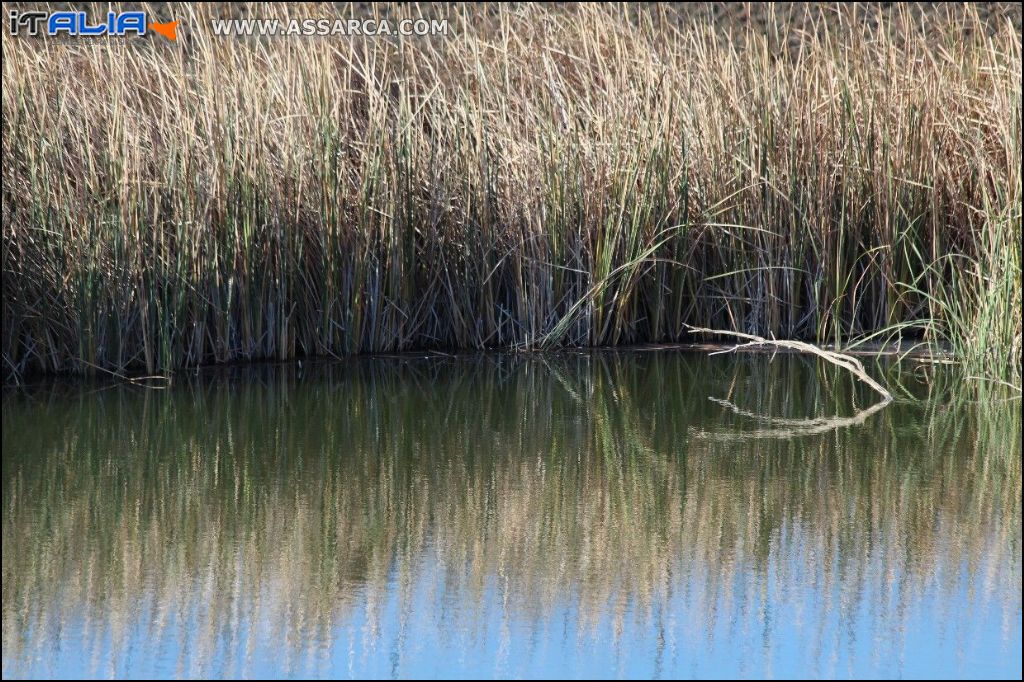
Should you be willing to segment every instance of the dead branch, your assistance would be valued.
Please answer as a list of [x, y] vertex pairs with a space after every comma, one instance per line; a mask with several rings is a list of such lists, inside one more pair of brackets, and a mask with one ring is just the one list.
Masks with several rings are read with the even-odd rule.
[[692, 327], [687, 324], [687, 329], [692, 333], [698, 333], [729, 336], [748, 340], [747, 342], [719, 352], [734, 352], [744, 347], [757, 346], [772, 346], [778, 348], [788, 349], [815, 355], [831, 363], [848, 371], [868, 385], [882, 396], [886, 405], [893, 400], [890, 392], [867, 373], [862, 363], [855, 357], [833, 351], [826, 350], [806, 342], [768, 339], [754, 335], [739, 332]]

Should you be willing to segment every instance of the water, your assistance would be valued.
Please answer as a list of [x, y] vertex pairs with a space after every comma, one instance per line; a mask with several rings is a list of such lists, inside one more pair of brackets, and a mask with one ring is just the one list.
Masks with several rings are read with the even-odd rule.
[[59, 383], [6, 393], [3, 402], [3, 676], [254, 676], [524, 676], [790, 676], [1017, 677], [1021, 671], [1021, 403], [1002, 393], [956, 382], [951, 371], [889, 373], [904, 398], [865, 416], [875, 397], [839, 371], [804, 357], [638, 352], [408, 359], [362, 359], [336, 364], [206, 372], [165, 389]]

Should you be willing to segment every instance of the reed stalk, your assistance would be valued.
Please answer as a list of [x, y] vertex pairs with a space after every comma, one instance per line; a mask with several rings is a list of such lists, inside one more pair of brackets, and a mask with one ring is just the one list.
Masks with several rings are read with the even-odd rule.
[[[970, 372], [1021, 384], [1021, 37], [1019, 25], [983, 19], [976, 6], [934, 10], [925, 22], [912, 8], [851, 7], [810, 16], [809, 23], [742, 27], [728, 34], [708, 21], [677, 21], [665, 7], [643, 12], [620, 6], [503, 7], [477, 14], [450, 5], [432, 9], [450, 20], [451, 35], [422, 38], [217, 38], [207, 28], [223, 6], [161, 5], [161, 19], [182, 21], [176, 44], [156, 37], [78, 41], [3, 36], [3, 284], [1, 352], [6, 379], [36, 372], [166, 373], [200, 364], [406, 350], [614, 345], [679, 340], [689, 325], [820, 344], [911, 338], [949, 346]], [[335, 16], [334, 5], [249, 6], [247, 12], [267, 18]], [[370, 12], [416, 17], [416, 7], [374, 5]]]

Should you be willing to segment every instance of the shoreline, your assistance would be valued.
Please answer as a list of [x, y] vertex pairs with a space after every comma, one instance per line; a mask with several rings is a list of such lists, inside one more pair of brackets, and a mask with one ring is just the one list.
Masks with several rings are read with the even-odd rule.
[[[176, 371], [167, 375], [148, 376], [142, 371], [118, 376], [99, 370], [91, 374], [68, 373], [60, 374], [35, 374], [17, 383], [5, 381], [1, 387], [5, 394], [44, 386], [61, 385], [71, 386], [85, 384], [133, 385], [142, 388], [163, 388], [172, 385], [176, 379], [187, 382], [197, 378], [231, 378], [223, 376], [238, 373], [243, 377], [275, 369], [300, 372], [386, 361], [399, 365], [433, 361], [439, 362], [522, 361], [550, 358], [555, 360], [569, 356], [609, 356], [654, 353], [715, 354], [731, 353], [761, 355], [804, 355], [799, 351], [782, 347], [751, 347], [736, 348], [734, 344], [713, 342], [645, 343], [620, 346], [576, 347], [541, 349], [469, 349], [449, 352], [429, 349], [404, 351], [397, 353], [369, 353], [338, 357], [312, 356], [278, 360], [239, 360], [226, 363], [202, 365]], [[883, 362], [913, 361], [933, 365], [958, 365], [950, 350], [921, 343], [906, 344], [910, 348], [901, 348], [896, 344], [877, 343], [863, 349], [846, 349], [828, 344], [819, 347], [823, 350]]]

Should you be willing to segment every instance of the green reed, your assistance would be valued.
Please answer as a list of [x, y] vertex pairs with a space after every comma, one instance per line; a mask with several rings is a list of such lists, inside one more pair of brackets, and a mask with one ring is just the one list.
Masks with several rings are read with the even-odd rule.
[[[612, 345], [686, 338], [685, 324], [825, 343], [907, 337], [950, 345], [969, 371], [1021, 381], [1021, 52], [1019, 31], [1005, 25], [989, 36], [972, 10], [924, 30], [898, 11], [875, 30], [850, 9], [837, 20], [849, 30], [765, 37], [753, 31], [724, 40], [711, 26], [667, 23], [662, 10], [632, 18], [620, 7], [500, 9], [483, 17], [448, 7], [452, 36], [415, 39], [218, 39], [204, 29], [216, 9], [185, 5], [181, 40], [50, 41], [3, 36], [3, 362], [8, 379], [31, 372], [168, 371], [203, 363], [409, 349]], [[304, 10], [315, 18], [335, 11], [318, 5]], [[285, 10], [260, 6], [260, 16], [282, 16]]]

